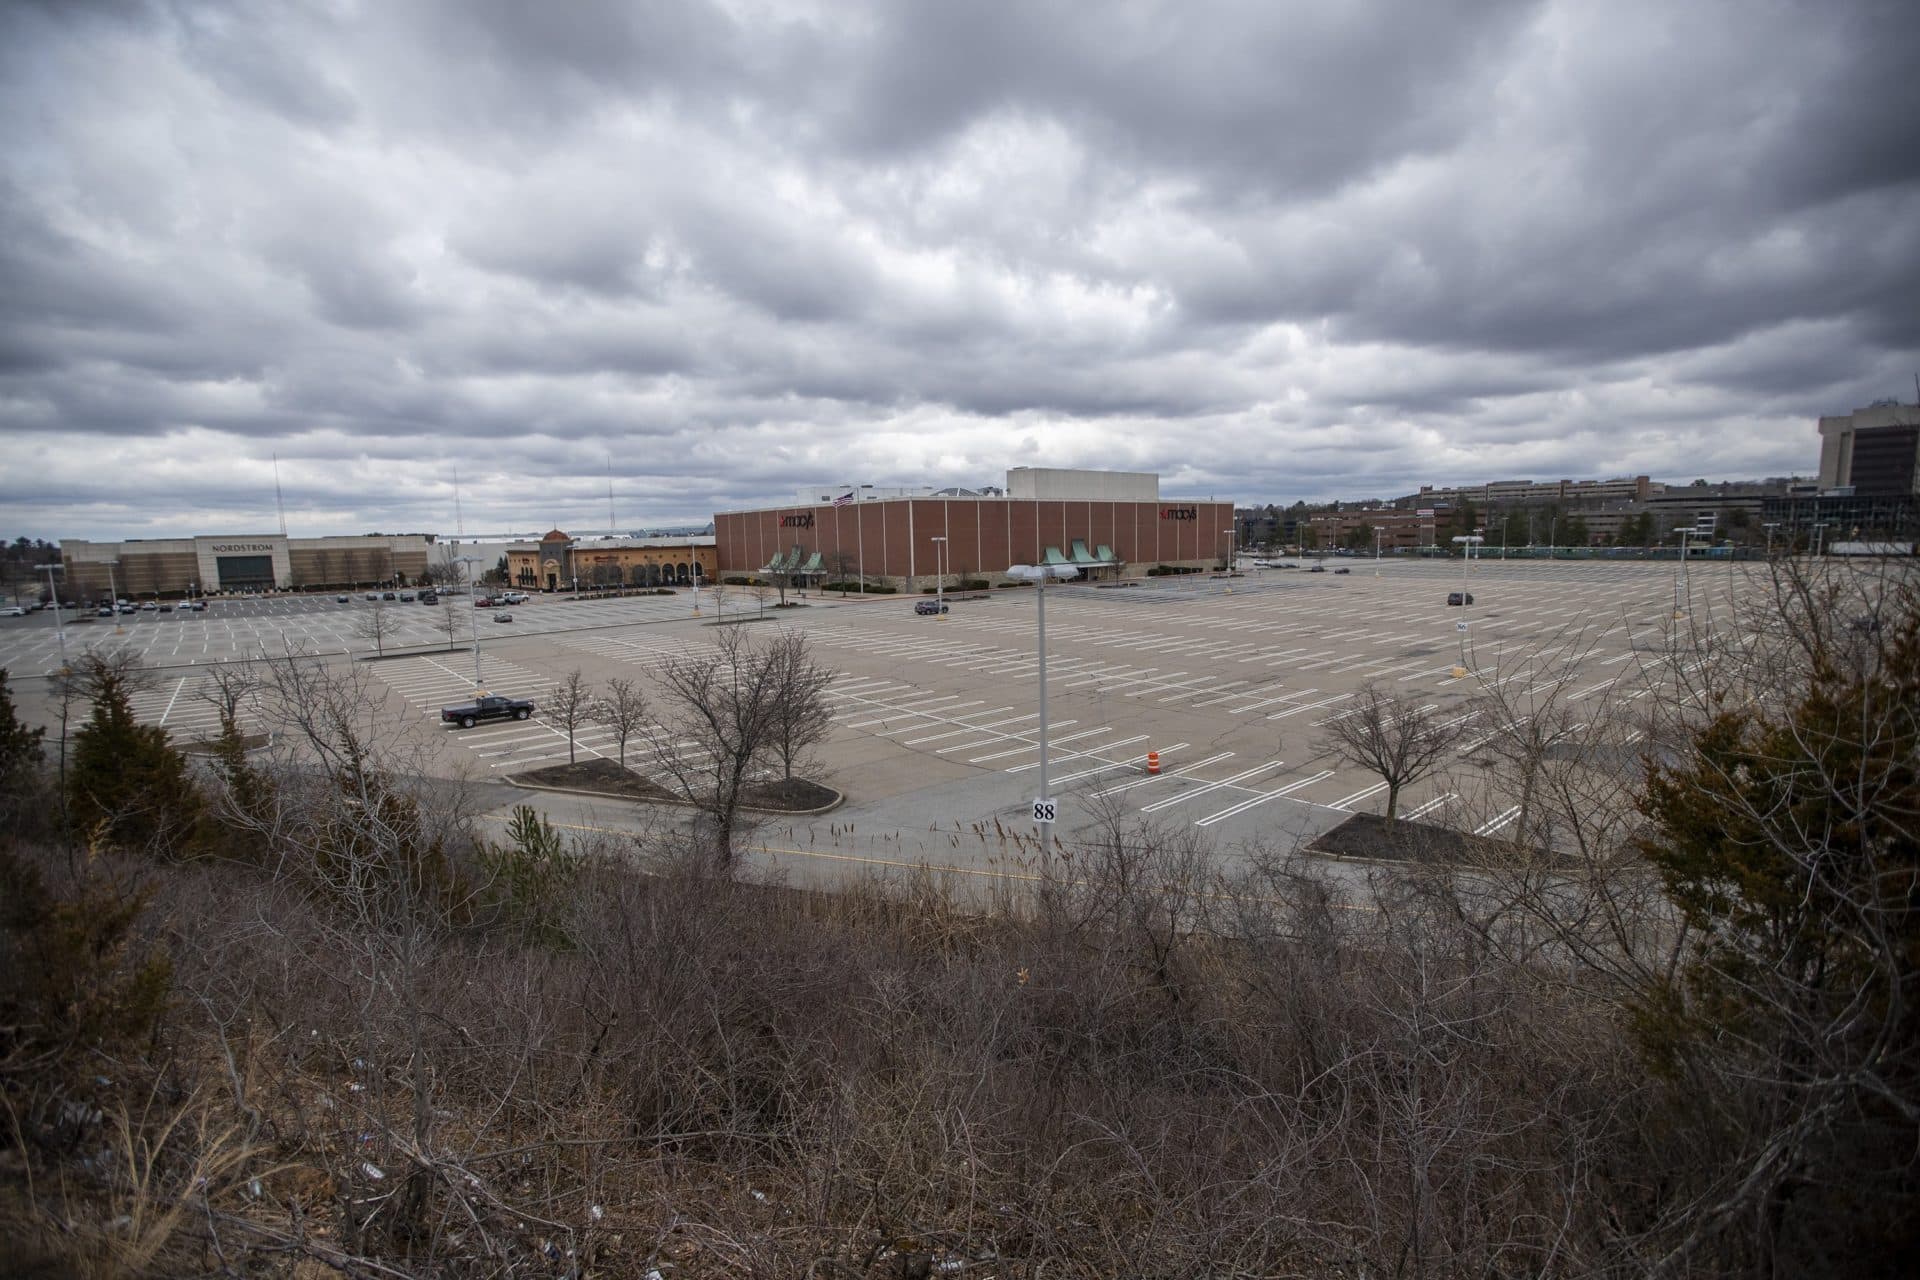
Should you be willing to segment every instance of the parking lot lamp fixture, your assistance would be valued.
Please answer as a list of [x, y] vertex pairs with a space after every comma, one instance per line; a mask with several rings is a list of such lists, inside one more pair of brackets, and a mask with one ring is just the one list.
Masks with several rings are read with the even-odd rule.
[[43, 570], [48, 574], [49, 590], [61, 655], [61, 670], [64, 674], [69, 669], [63, 619], [61, 613], [61, 603], [53, 575], [54, 571], [62, 566], [54, 563], [33, 566], [36, 571]]
[[940, 619], [945, 617], [944, 594], [944, 553], [948, 539], [944, 536], [932, 536], [930, 540], [934, 545], [936, 560], [936, 618]]
[[[484, 694], [485, 690], [482, 672], [477, 620], [478, 608], [469, 609], [475, 676], [475, 687], [477, 692]], [[464, 582], [470, 596], [474, 582], [473, 571], [469, 567], [464, 574]], [[469, 566], [479, 563], [480, 557], [459, 557], [458, 563]]]
[[[1044, 602], [1047, 581], [1055, 579], [1071, 579], [1079, 574], [1078, 568], [1070, 565], [1021, 565], [1009, 566], [1006, 576], [1035, 584], [1037, 628], [1038, 684], [1039, 802], [1042, 806], [1050, 799], [1047, 750], [1048, 736], [1048, 716], [1046, 682], [1046, 647], [1044, 617]], [[1043, 847], [1050, 833], [1050, 823], [1041, 821]]]
[[1467, 645], [1469, 626], [1465, 611], [1470, 607], [1468, 602], [1471, 598], [1468, 589], [1468, 565], [1473, 556], [1473, 548], [1483, 542], [1483, 536], [1477, 535], [1454, 536], [1452, 542], [1462, 545], [1462, 569], [1461, 606], [1463, 613], [1457, 627], [1460, 637], [1460, 659], [1450, 674], [1457, 679], [1465, 678], [1469, 673], [1467, 662]]

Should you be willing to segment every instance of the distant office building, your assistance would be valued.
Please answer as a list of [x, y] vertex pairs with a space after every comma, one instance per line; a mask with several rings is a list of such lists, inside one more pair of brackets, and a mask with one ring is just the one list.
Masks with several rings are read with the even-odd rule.
[[1396, 507], [1418, 509], [1439, 505], [1454, 506], [1463, 501], [1479, 505], [1577, 505], [1624, 501], [1644, 501], [1668, 487], [1642, 475], [1636, 477], [1578, 481], [1569, 479], [1549, 482], [1522, 480], [1495, 481], [1477, 485], [1439, 487], [1423, 484], [1418, 492], [1395, 500]]
[[434, 537], [426, 534], [293, 538], [277, 534], [207, 535], [176, 539], [143, 539], [114, 542], [62, 539], [60, 547], [69, 597], [82, 601], [103, 598], [116, 589], [122, 597], [343, 586], [417, 583], [426, 573]]
[[1377, 546], [1384, 551], [1404, 550], [1435, 545], [1437, 541], [1437, 509], [1424, 508], [1413, 513], [1387, 509], [1366, 509], [1321, 513], [1309, 517], [1305, 523], [1312, 532], [1311, 545], [1324, 549], [1350, 548], [1370, 552]]
[[942, 576], [1004, 581], [1004, 570], [1014, 563], [1072, 565], [1086, 578], [1111, 577], [1124, 571], [1161, 566], [1196, 569], [1225, 563], [1233, 540], [1234, 512], [1231, 501], [1160, 498], [1157, 475], [1017, 467], [1008, 472], [1005, 495], [980, 491], [874, 498], [859, 486], [804, 491], [822, 498], [796, 505], [717, 513], [715, 520], [721, 576], [779, 572], [814, 581], [861, 578], [915, 591]]
[[1821, 439], [1819, 486], [1823, 492], [1850, 488], [1852, 498], [1887, 498], [1920, 494], [1920, 406], [1888, 401], [1857, 410], [1848, 415], [1822, 416], [1817, 424]]

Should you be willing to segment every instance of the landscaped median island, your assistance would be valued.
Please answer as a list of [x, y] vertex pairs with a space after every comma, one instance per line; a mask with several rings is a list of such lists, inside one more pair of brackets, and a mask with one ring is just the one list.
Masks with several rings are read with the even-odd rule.
[[[697, 807], [694, 802], [610, 759], [603, 758], [548, 766], [512, 775], [506, 781], [534, 788], [625, 799], [646, 803], [661, 803]], [[845, 796], [835, 789], [804, 778], [782, 779], [747, 784], [743, 791], [741, 807], [747, 811], [804, 814], [824, 812], [840, 806]]]
[[1530, 866], [1574, 865], [1573, 861], [1542, 849], [1532, 849], [1511, 841], [1479, 836], [1406, 818], [1390, 821], [1379, 815], [1357, 813], [1314, 839], [1307, 847], [1309, 852], [1337, 857], [1426, 866], [1469, 868], [1511, 868]]

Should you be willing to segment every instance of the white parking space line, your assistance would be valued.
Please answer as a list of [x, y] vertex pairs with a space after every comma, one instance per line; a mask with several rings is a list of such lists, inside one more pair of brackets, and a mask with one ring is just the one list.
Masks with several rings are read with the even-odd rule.
[[1412, 810], [1404, 816], [1411, 820], [1417, 820], [1423, 818], [1458, 799], [1458, 793], [1449, 791]]
[[[1073, 759], [1095, 756], [1146, 740], [1150, 735], [1140, 734], [1131, 737], [1103, 743], [1087, 750], [1057, 754], [1049, 753], [1049, 764]], [[1007, 767], [1004, 772], [1015, 773], [1038, 768], [1038, 760], [1028, 763]]]
[[1156, 812], [1212, 792], [1221, 788], [1238, 785], [1249, 779], [1284, 767], [1285, 761], [1276, 760], [1257, 765], [1227, 778], [1207, 783], [1195, 789], [1143, 806], [1140, 812]]
[[1289, 797], [1295, 792], [1333, 776], [1333, 770], [1322, 770], [1314, 774], [1265, 792], [1198, 820], [1195, 825], [1203, 827], [1215, 825], [1239, 815], [1271, 800]]
[[[966, 763], [975, 764], [987, 762], [1019, 754], [1025, 751], [1038, 749], [1037, 739], [1011, 749], [978, 757], [970, 757]], [[1111, 727], [1105, 725], [1064, 736], [1050, 735], [1049, 746], [1053, 747], [1094, 735], [1109, 732]]]

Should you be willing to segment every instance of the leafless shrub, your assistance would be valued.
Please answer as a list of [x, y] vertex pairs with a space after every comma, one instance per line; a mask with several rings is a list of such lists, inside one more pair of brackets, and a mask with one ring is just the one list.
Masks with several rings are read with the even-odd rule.
[[648, 704], [642, 689], [636, 681], [616, 676], [607, 682], [607, 696], [594, 703], [592, 709], [594, 719], [608, 728], [615, 738], [620, 766], [625, 767], [628, 743], [640, 734], [647, 722]]
[[798, 752], [820, 717], [813, 708], [823, 687], [800, 642], [759, 647], [738, 628], [721, 628], [709, 650], [669, 660], [658, 672], [659, 720], [645, 729], [654, 757], [651, 765], [668, 776], [678, 791], [701, 810], [706, 826], [708, 855], [721, 870], [731, 869], [742, 802], [749, 784], [766, 773], [785, 742]]
[[1424, 704], [1393, 691], [1373, 680], [1361, 685], [1353, 700], [1333, 715], [1325, 727], [1324, 745], [1336, 758], [1372, 772], [1387, 785], [1385, 816], [1390, 823], [1396, 818], [1399, 794], [1407, 787], [1432, 773], [1446, 763], [1463, 736], [1462, 724], [1435, 704]]
[[569, 751], [569, 764], [577, 761], [577, 736], [580, 729], [596, 720], [595, 700], [583, 673], [579, 668], [573, 668], [558, 682], [547, 696], [546, 703], [550, 715], [566, 732]]
[[383, 654], [385, 640], [395, 634], [399, 628], [401, 620], [385, 599], [375, 599], [365, 603], [366, 607], [359, 615], [355, 624], [356, 634], [374, 644], [377, 654]]

